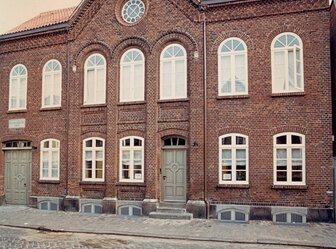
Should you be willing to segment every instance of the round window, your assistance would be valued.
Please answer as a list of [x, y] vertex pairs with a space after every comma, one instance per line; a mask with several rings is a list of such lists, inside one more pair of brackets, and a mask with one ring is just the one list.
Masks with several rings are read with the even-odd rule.
[[143, 1], [141, 0], [129, 0], [127, 1], [126, 1], [122, 9], [122, 19], [128, 23], [132, 24], [136, 22], [145, 15], [145, 5]]

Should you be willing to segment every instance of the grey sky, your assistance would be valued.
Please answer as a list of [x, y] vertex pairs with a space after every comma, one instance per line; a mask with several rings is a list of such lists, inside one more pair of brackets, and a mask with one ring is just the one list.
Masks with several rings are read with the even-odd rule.
[[72, 7], [78, 5], [82, 0], [0, 0], [0, 34], [1, 34], [28, 20], [42, 12], [50, 10]]

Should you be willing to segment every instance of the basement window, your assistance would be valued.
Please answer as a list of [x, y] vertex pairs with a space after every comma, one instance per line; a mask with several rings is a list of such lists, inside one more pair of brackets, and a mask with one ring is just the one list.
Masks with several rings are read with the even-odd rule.
[[102, 205], [98, 204], [88, 203], [90, 204], [83, 204], [81, 210], [82, 213], [91, 214], [102, 214], [103, 212], [103, 210]]
[[273, 221], [274, 223], [283, 224], [305, 224], [306, 222], [306, 216], [301, 214], [288, 212], [286, 213], [278, 213], [273, 215]]
[[142, 208], [135, 206], [128, 205], [126, 206], [122, 206], [118, 208], [118, 213], [119, 215], [128, 216], [142, 216]]
[[249, 217], [247, 213], [241, 210], [229, 209], [231, 210], [223, 210], [219, 212], [218, 213], [218, 220], [225, 222], [232, 222], [243, 223], [248, 222], [248, 217]]
[[38, 209], [46, 211], [58, 211], [59, 209], [59, 207], [57, 203], [50, 201], [43, 201], [38, 204]]

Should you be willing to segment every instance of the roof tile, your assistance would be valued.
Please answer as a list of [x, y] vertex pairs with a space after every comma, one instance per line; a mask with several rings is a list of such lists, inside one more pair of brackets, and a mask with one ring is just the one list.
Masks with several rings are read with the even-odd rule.
[[62, 23], [67, 22], [70, 18], [76, 7], [70, 7], [72, 8], [67, 8], [63, 9], [44, 12], [33, 18], [8, 31], [4, 34], [9, 34], [21, 32], [30, 30], [44, 27]]

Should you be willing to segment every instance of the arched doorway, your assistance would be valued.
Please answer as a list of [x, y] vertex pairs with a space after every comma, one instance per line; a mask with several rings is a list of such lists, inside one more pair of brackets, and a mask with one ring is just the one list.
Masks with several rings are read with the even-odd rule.
[[167, 202], [186, 202], [186, 161], [187, 163], [186, 157], [187, 153], [186, 140], [182, 138], [176, 137], [169, 137], [164, 139], [163, 143], [162, 154], [162, 196], [162, 201]]

